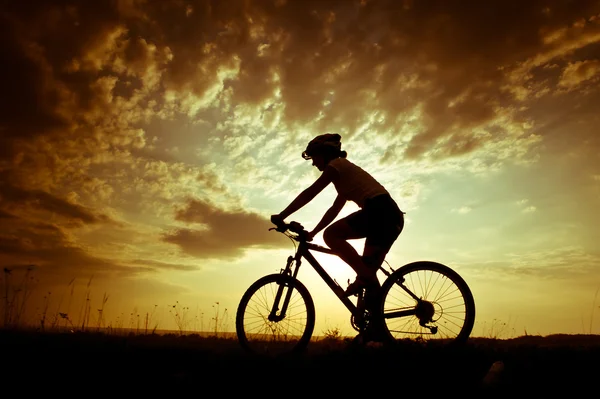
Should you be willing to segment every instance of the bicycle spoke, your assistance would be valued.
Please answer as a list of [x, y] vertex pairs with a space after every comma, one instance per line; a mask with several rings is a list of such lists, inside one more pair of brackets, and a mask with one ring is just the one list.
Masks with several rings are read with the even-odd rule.
[[439, 275], [433, 276], [433, 273], [431, 273], [427, 292], [425, 294], [426, 297], [429, 297], [430, 294], [437, 285], [438, 281], [438, 280], [440, 277]]
[[[394, 302], [391, 303], [397, 303], [397, 302], [401, 303], [404, 307], [414, 307], [415, 303], [415, 300], [411, 297], [410, 297], [403, 291], [397, 290], [400, 291], [396, 294], [389, 294], [391, 295]], [[401, 298], [400, 295], [404, 295], [405, 298]]]
[[[453, 284], [450, 280], [446, 280], [442, 286], [441, 285], [440, 290], [433, 300], [437, 301], [436, 302], [440, 299], [446, 296], [449, 289], [451, 289], [451, 288]], [[444, 289], [444, 286], [447, 282], [448, 284]], [[442, 290], [443, 287], [443, 292]]]
[[462, 296], [458, 290], [455, 290], [455, 291], [447, 295], [452, 295], [456, 293], [458, 293], [458, 295], [457, 296], [448, 298], [446, 297], [435, 300], [435, 302], [440, 303], [447, 302], [453, 300], [457, 300], [457, 299], [461, 300], [462, 303], [464, 303]]

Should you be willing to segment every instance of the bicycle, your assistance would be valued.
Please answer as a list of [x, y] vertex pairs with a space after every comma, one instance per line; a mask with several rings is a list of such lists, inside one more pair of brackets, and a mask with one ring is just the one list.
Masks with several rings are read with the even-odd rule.
[[344, 290], [335, 280], [331, 278], [310, 251], [336, 255], [331, 249], [307, 241], [308, 232], [296, 221], [269, 229], [278, 231], [291, 239], [295, 247], [295, 255], [288, 257], [285, 267], [280, 272], [262, 277], [251, 285], [241, 298], [236, 315], [236, 331], [241, 347], [254, 354], [271, 355], [293, 354], [303, 351], [308, 345], [313, 333], [315, 322], [315, 309], [313, 300], [307, 288], [296, 277], [304, 257], [350, 312], [351, 325], [361, 336], [370, 330], [381, 332], [383, 343], [407, 339], [425, 342], [435, 341], [444, 344], [460, 344], [466, 342], [473, 328], [475, 317], [475, 306], [473, 296], [466, 282], [452, 269], [442, 264], [429, 261], [419, 261], [407, 264], [395, 270], [388, 264], [390, 271], [381, 266], [378, 270], [387, 276], [380, 288], [364, 289], [357, 294], [356, 304], [346, 295]]

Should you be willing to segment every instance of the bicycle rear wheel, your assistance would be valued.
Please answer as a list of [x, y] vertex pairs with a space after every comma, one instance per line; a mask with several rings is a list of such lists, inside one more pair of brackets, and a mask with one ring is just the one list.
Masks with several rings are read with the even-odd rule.
[[383, 284], [382, 291], [381, 313], [389, 338], [396, 340], [406, 339], [441, 344], [451, 344], [464, 343], [468, 338], [473, 328], [475, 317], [475, 306], [473, 296], [467, 284], [455, 271], [444, 265], [434, 262], [422, 261], [405, 265], [390, 275]]
[[[242, 298], [238, 307], [236, 317], [236, 330], [239, 341], [242, 347], [252, 353], [260, 355], [275, 356], [296, 353], [306, 348], [313, 333], [315, 321], [315, 310], [313, 301], [306, 287], [300, 282], [292, 277], [280, 274], [271, 274], [260, 279], [250, 286]], [[286, 307], [286, 298], [290, 299]]]

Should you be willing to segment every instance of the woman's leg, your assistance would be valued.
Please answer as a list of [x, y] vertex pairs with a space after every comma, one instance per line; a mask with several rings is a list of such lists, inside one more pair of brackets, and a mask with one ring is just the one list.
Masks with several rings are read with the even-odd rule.
[[347, 240], [364, 238], [365, 236], [357, 232], [349, 225], [345, 219], [341, 219], [328, 227], [324, 232], [323, 237], [326, 244], [330, 248], [356, 272], [359, 276], [370, 279], [374, 278], [376, 271], [366, 266], [362, 258], [354, 248], [354, 247], [347, 242]]
[[377, 270], [382, 264], [391, 246], [386, 246], [374, 245], [366, 241], [363, 251], [363, 261], [368, 268], [373, 270]]
[[404, 217], [402, 212], [391, 198], [386, 196], [379, 198], [379, 203], [375, 206], [370, 207], [367, 219], [368, 223], [367, 234], [363, 251], [363, 262], [369, 267], [376, 270], [380, 267], [392, 246], [402, 231], [404, 226]]

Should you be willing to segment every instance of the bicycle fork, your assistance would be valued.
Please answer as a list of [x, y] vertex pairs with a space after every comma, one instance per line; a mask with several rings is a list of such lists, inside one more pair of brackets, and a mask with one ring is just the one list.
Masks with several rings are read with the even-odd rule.
[[[298, 266], [292, 276], [291, 274], [291, 266], [294, 259], [291, 255], [287, 260], [285, 269], [282, 270], [281, 277], [281, 281], [278, 285], [278, 289], [269, 315], [268, 320], [272, 322], [279, 322], [285, 318], [287, 309], [291, 298], [293, 286], [289, 282], [297, 276]], [[288, 287], [281, 308], [279, 308], [280, 302], [284, 292], [285, 287]], [[296, 265], [299, 266], [299, 261]]]

